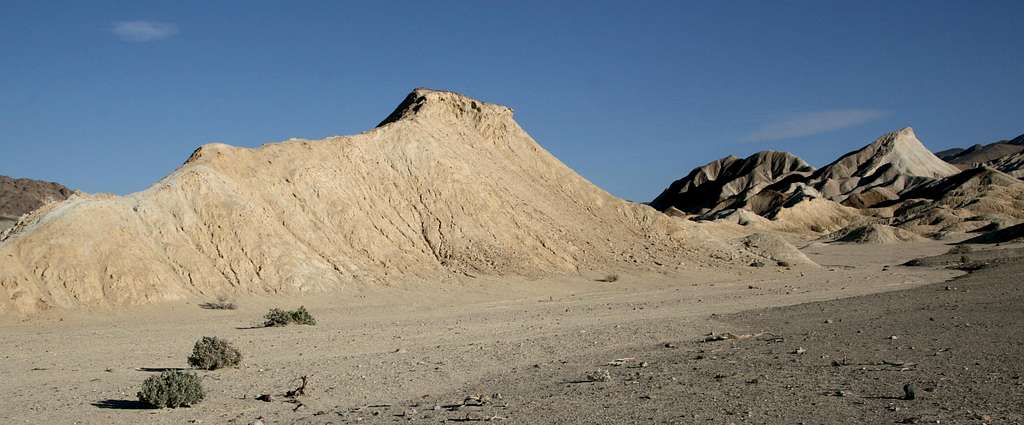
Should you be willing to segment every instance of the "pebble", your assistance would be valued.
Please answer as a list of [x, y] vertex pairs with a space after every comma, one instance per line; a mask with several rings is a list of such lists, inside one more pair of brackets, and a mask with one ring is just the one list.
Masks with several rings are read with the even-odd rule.
[[914, 400], [916, 397], [916, 386], [912, 383], [908, 383], [903, 386], [904, 396], [904, 400]]

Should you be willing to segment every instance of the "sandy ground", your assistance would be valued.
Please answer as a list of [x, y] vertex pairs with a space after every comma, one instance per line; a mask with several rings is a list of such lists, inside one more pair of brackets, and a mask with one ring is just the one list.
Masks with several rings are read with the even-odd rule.
[[[862, 409], [881, 410], [886, 420], [904, 417], [883, 410], [893, 400], [821, 396], [818, 392], [847, 388], [841, 380], [827, 386], [804, 384], [792, 377], [778, 381], [759, 378], [756, 371], [772, 376], [825, 369], [839, 352], [817, 346], [834, 334], [822, 329], [823, 313], [812, 307], [761, 316], [749, 312], [723, 320], [723, 315], [772, 307], [831, 300], [917, 287], [954, 278], [964, 272], [940, 268], [897, 266], [909, 259], [945, 253], [950, 247], [933, 241], [913, 244], [870, 246], [812, 244], [803, 250], [824, 268], [811, 271], [769, 267], [695, 273], [679, 276], [623, 275], [613, 284], [578, 278], [537, 281], [476, 279], [440, 287], [426, 283], [386, 289], [368, 289], [308, 297], [240, 299], [237, 311], [200, 310], [198, 302], [156, 305], [117, 312], [50, 312], [27, 320], [4, 319], [0, 327], [0, 418], [6, 423], [252, 423], [260, 417], [266, 423], [436, 422], [493, 419], [509, 423], [794, 423], [791, 418], [807, 418], [806, 423], [835, 423], [829, 412], [854, 415]], [[193, 342], [206, 334], [232, 339], [246, 356], [240, 368], [201, 373], [208, 399], [192, 408], [154, 410], [138, 405], [135, 394], [144, 378], [167, 368], [184, 368]], [[267, 308], [306, 306], [320, 322], [314, 327], [253, 328]], [[709, 332], [767, 331], [784, 335], [784, 342], [770, 345], [760, 339], [697, 346], [694, 341]], [[868, 396], [899, 395], [899, 380], [867, 389], [854, 379], [848, 387], [853, 394]], [[846, 307], [828, 316], [844, 327], [855, 319], [887, 319]], [[309, 375], [308, 395], [291, 400], [280, 395]], [[611, 371], [612, 380], [600, 383], [577, 382], [598, 367]], [[731, 346], [748, 347], [760, 357], [730, 359]], [[940, 346], [908, 336], [900, 340], [934, 353]], [[483, 407], [458, 407], [470, 395], [489, 396]], [[793, 392], [804, 414], [792, 416], [786, 392]], [[620, 367], [603, 364], [621, 357], [637, 357]], [[853, 358], [857, 362], [889, 358], [880, 354]], [[790, 354], [798, 344], [809, 351], [798, 357]], [[272, 402], [257, 401], [256, 395], [274, 394]], [[888, 337], [889, 330], [871, 328], [871, 332]], [[847, 402], [846, 408], [820, 406]], [[937, 383], [920, 381], [920, 390]], [[751, 378], [772, 383], [746, 384]], [[891, 347], [895, 342], [870, 340]]]

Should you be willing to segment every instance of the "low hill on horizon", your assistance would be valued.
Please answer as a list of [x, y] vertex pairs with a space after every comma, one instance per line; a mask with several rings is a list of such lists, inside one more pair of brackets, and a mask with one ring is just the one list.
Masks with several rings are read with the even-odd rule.
[[16, 178], [0, 175], [0, 232], [12, 227], [20, 217], [51, 202], [62, 201], [72, 195], [74, 191], [58, 183], [24, 178]]
[[972, 168], [978, 166], [988, 166], [1018, 178], [1024, 178], [1024, 133], [1012, 139], [1002, 140], [987, 144], [976, 144], [966, 148], [953, 148], [938, 152], [936, 155], [962, 169]]

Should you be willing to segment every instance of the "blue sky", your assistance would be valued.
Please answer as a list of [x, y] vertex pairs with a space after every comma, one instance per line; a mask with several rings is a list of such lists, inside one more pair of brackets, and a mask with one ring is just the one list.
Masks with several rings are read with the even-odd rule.
[[518, 122], [557, 157], [606, 190], [628, 199], [647, 201], [693, 167], [728, 154], [743, 156], [763, 149], [788, 150], [819, 166], [894, 129], [910, 125], [931, 149], [990, 142], [1024, 133], [1024, 43], [1018, 26], [1024, 19], [1024, 1], [588, 2], [520, 1], [516, 2], [394, 1], [377, 6], [342, 1], [268, 2], [40, 2], [4, 1], [0, 12], [0, 174], [57, 181], [88, 192], [126, 193], [143, 189], [177, 167], [198, 146], [213, 140], [247, 147], [294, 137], [316, 138], [364, 131], [379, 122], [416, 86], [448, 89], [515, 108]]

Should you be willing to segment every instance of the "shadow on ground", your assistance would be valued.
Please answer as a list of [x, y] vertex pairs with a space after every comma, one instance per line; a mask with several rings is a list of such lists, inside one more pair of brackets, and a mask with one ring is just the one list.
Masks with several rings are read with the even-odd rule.
[[138, 400], [123, 400], [109, 399], [92, 403], [93, 406], [104, 409], [140, 410], [145, 409], [152, 409], [152, 406]]
[[137, 369], [137, 371], [158, 373], [174, 371], [183, 371], [187, 369], [183, 368], [170, 367], [166, 368], [156, 368], [142, 367]]

